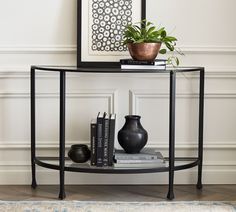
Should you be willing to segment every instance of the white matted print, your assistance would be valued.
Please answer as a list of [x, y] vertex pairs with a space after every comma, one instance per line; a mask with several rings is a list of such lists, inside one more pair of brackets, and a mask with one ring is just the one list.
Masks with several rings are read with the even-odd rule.
[[125, 47], [122, 42], [123, 38], [123, 33], [126, 25], [131, 23], [140, 22], [142, 19], [142, 0], [81, 0], [81, 57], [81, 62], [118, 62], [122, 58], [129, 56], [126, 45]]

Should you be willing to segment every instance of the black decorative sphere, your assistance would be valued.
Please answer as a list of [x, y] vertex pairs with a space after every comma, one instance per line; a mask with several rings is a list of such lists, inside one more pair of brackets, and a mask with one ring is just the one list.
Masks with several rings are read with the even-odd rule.
[[83, 163], [89, 160], [90, 158], [91, 153], [87, 145], [81, 144], [74, 144], [76, 145], [72, 145], [68, 153], [69, 158], [74, 162], [77, 163]]
[[146, 144], [148, 139], [148, 135], [147, 131], [143, 128], [140, 122], [140, 118], [142, 117], [135, 115], [127, 115], [129, 116], [125, 116], [126, 121], [123, 127], [118, 133], [118, 139], [119, 143], [126, 153], [139, 153], [141, 150]]

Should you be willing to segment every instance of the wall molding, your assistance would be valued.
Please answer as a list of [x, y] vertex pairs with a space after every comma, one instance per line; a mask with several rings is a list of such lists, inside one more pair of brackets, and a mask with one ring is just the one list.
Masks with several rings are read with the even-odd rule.
[[[118, 111], [117, 107], [118, 105], [117, 95], [118, 91], [115, 89], [88, 89], [90, 90], [80, 89], [82, 90], [78, 90], [70, 91], [66, 92], [66, 98], [71, 99], [80, 99], [91, 98], [95, 99], [100, 98], [106, 98], [108, 102], [108, 110], [112, 113], [117, 113]], [[12, 91], [10, 92], [0, 92], [0, 99], [25, 99], [29, 99], [30, 95], [29, 91]], [[37, 92], [36, 95], [36, 99], [43, 99], [47, 98], [54, 99], [59, 99], [59, 93], [57, 92], [46, 92], [48, 93]]]
[[[77, 46], [75, 45], [27, 45], [21, 46], [0, 46], [0, 54], [76, 54], [77, 50]], [[205, 53], [216, 54], [224, 54], [228, 53], [232, 54], [236, 54], [236, 46], [212, 46], [200, 45], [196, 46], [190, 45], [184, 45], [182, 46], [177, 46], [185, 53], [201, 54]]]
[[[108, 99], [110, 108], [112, 113], [118, 110], [116, 109], [117, 105], [117, 90], [115, 89], [88, 89], [82, 89], [80, 90], [75, 90], [66, 92], [66, 97], [70, 99], [73, 98], [79, 99], [84, 98], [106, 98]], [[29, 99], [30, 97], [30, 92], [28, 91], [14, 91], [8, 92], [0, 92], [0, 98], [25, 98]], [[36, 94], [36, 98], [43, 98], [58, 99], [59, 97], [59, 93], [57, 92], [37, 92]]]
[[[67, 98], [109, 98], [112, 103], [115, 104], [117, 97], [117, 89], [98, 89], [94, 90], [94, 89], [89, 90], [85, 89], [75, 90], [67, 91], [66, 94]], [[132, 107], [132, 111], [136, 111], [135, 108], [139, 99], [165, 99], [169, 98], [169, 93], [161, 91], [149, 89], [137, 89], [135, 90], [129, 90], [131, 103]], [[205, 98], [208, 99], [236, 99], [236, 91], [229, 91], [205, 92]], [[0, 92], [0, 98], [30, 98], [30, 92], [24, 90], [20, 91], [19, 90], [13, 91]], [[36, 98], [59, 98], [59, 92], [36, 92]], [[199, 94], [194, 92], [192, 93], [186, 92], [176, 93], [176, 98], [185, 99], [199, 98]]]
[[207, 54], [205, 53], [214, 54], [225, 54], [229, 53], [232, 54], [236, 54], [236, 46], [206, 46], [202, 45], [196, 46], [188, 45], [190, 46], [184, 45], [186, 46], [179, 46], [180, 49], [185, 53], [202, 54]]
[[[236, 142], [219, 142], [205, 141], [204, 139], [204, 149], [210, 150], [223, 149], [221, 150], [230, 149], [236, 149]], [[193, 149], [197, 149], [198, 147], [197, 141], [195, 142], [176, 142], [175, 147], [176, 145], [176, 149], [189, 149], [189, 150]], [[161, 141], [148, 141], [148, 146], [156, 148], [164, 149], [168, 149], [169, 147], [168, 141], [165, 142]]]
[[[138, 101], [141, 99], [167, 99], [169, 98], [169, 94], [170, 93], [161, 91], [149, 89], [141, 89], [137, 90], [130, 90], [130, 98], [131, 114], [138, 114], [138, 110], [139, 106]], [[231, 91], [233, 90], [225, 92], [220, 91], [216, 92], [205, 92], [205, 96], [204, 94], [205, 99], [236, 99], [236, 91]], [[177, 93], [176, 96], [177, 99], [188, 99], [199, 98], [199, 93], [194, 93], [180, 92], [182, 93]]]
[[[204, 149], [211, 150], [219, 150], [232, 149], [236, 149], [236, 141], [234, 142], [226, 142], [224, 141], [220, 142], [204, 141]], [[0, 141], [0, 149], [26, 149], [30, 149], [30, 138], [29, 141], [19, 141], [12, 142], [4, 141]], [[56, 141], [38, 141], [37, 144], [37, 148], [42, 149], [54, 149], [58, 148], [60, 142]], [[197, 149], [197, 141], [195, 142], [177, 142], [176, 145], [176, 149], [187, 149], [191, 150], [193, 149]], [[168, 142], [160, 141], [148, 141], [148, 146], [163, 149], [168, 149]], [[76, 143], [80, 144], [85, 144], [90, 145], [90, 141], [67, 141], [66, 144], [66, 148], [70, 148], [71, 145]]]
[[[134, 100], [141, 98], [149, 98], [153, 99], [158, 98], [169, 98], [169, 94], [170, 93], [161, 91], [149, 89], [137, 89], [133, 90], [130, 90], [131, 99]], [[236, 98], [236, 89], [235, 91], [229, 90], [231, 91], [225, 91], [209, 92], [205, 92], [204, 98]], [[176, 95], [177, 98], [197, 98], [199, 97], [199, 93], [191, 92], [193, 93], [185, 92], [178, 92]]]
[[27, 45], [29, 46], [0, 46], [0, 54], [76, 54], [77, 51], [76, 46], [77, 45], [40, 45], [36, 46], [32, 45]]

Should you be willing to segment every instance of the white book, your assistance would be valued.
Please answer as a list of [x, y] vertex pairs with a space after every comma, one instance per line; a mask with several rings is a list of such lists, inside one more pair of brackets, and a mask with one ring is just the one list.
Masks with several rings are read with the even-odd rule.
[[135, 70], [139, 69], [137, 70], [166, 70], [166, 66], [164, 65], [155, 66], [145, 65], [121, 65], [121, 69]]
[[125, 153], [125, 151], [123, 150], [116, 150], [115, 153], [115, 159], [118, 160], [159, 160], [163, 161], [163, 155], [157, 150], [159, 149], [151, 148], [143, 148], [140, 153], [132, 154]]
[[115, 163], [114, 166], [116, 168], [153, 168], [166, 167], [166, 163], [164, 162], [161, 163], [161, 162], [157, 163], [139, 163], [129, 164], [131, 163], [125, 164], [119, 164]]
[[115, 161], [117, 162], [115, 163], [120, 164], [130, 164], [128, 163], [133, 164], [138, 164], [136, 163], [141, 164], [147, 164], [156, 163], [160, 163], [164, 162], [164, 159], [145, 160], [137, 160], [139, 159], [135, 160], [125, 160], [121, 159], [120, 161], [119, 159]]

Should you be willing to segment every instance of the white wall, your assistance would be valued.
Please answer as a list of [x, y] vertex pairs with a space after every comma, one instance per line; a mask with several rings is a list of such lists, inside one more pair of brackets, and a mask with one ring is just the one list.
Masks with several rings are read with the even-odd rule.
[[[29, 70], [31, 64], [51, 64], [76, 65], [76, 0], [0, 0], [0, 184], [30, 184], [30, 145]], [[235, 0], [200, 0], [196, 1], [178, 0], [147, 0], [147, 9], [148, 19], [165, 26], [179, 38], [179, 45], [186, 54], [181, 60], [183, 65], [198, 65], [206, 67], [206, 90], [204, 146], [204, 183], [236, 183], [236, 130], [235, 126], [236, 114], [236, 43], [235, 12], [236, 4]], [[142, 115], [143, 126], [148, 130], [150, 139], [148, 145], [158, 147], [167, 155], [168, 133], [168, 75], [136, 74], [69, 74], [67, 86], [68, 97], [67, 110], [67, 145], [74, 143], [89, 143], [89, 123], [91, 118], [96, 116], [98, 111], [106, 110], [118, 113], [118, 130], [124, 124], [123, 116], [129, 113], [137, 113]], [[50, 73], [38, 74], [37, 125], [38, 152], [42, 155], [48, 155], [57, 154], [58, 134], [58, 76]], [[198, 87], [196, 76], [180, 75], [178, 79], [177, 122], [176, 120], [177, 155], [196, 155], [197, 133], [197, 97]], [[66, 183], [150, 183], [167, 183], [167, 174], [131, 175], [100, 175], [72, 173], [66, 173]], [[46, 184], [58, 182], [58, 173], [38, 167], [38, 182]], [[196, 168], [176, 173], [176, 183], [196, 183]]]

